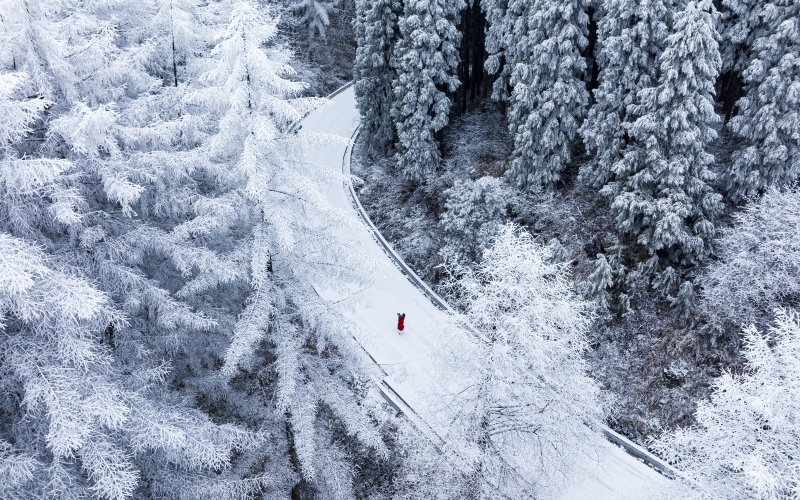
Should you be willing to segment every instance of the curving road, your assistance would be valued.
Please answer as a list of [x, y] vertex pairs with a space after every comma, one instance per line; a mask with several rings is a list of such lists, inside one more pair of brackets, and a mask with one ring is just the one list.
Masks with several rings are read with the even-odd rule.
[[[388, 402], [407, 416], [423, 432], [436, 442], [444, 433], [428, 424], [437, 420], [425, 416], [424, 397], [432, 394], [434, 383], [434, 370], [430, 359], [437, 346], [437, 325], [447, 314], [434, 303], [443, 304], [413, 273], [391, 249], [372, 225], [354, 195], [350, 185], [331, 185], [328, 194], [330, 203], [339, 208], [350, 210], [365, 221], [362, 230], [340, 232], [337, 237], [347, 240], [369, 255], [385, 262], [387, 271], [383, 285], [370, 290], [368, 299], [346, 314], [373, 338], [371, 342], [363, 347], [386, 374], [381, 390]], [[583, 458], [583, 467], [565, 482], [565, 487], [553, 493], [553, 498], [561, 500], [645, 499], [670, 481], [619, 446], [609, 443], [608, 438], [659, 467], [658, 460], [623, 438], [606, 429], [606, 439], [598, 433], [596, 441], [596, 459]], [[352, 86], [332, 95], [330, 105], [315, 111], [303, 120], [301, 133], [310, 132], [333, 134], [348, 138], [353, 136], [360, 122]], [[321, 148], [309, 160], [349, 173], [349, 147], [338, 145]], [[406, 312], [406, 328], [403, 335], [398, 335], [395, 325], [397, 312]]]

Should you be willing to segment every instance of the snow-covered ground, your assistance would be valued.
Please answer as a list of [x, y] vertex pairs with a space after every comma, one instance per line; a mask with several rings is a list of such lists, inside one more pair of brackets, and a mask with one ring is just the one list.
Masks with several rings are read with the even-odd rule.
[[[434, 398], [435, 374], [431, 356], [440, 344], [440, 333], [438, 329], [446, 313], [437, 307], [425, 293], [409, 279], [408, 272], [402, 270], [379, 242], [368, 225], [364, 224], [362, 229], [340, 232], [337, 236], [355, 245], [368, 255], [385, 262], [386, 275], [382, 285], [368, 290], [365, 301], [347, 314], [373, 339], [363, 347], [386, 374], [382, 390], [392, 403], [409, 416], [418, 428], [434, 439], [444, 435], [442, 427], [426, 402]], [[565, 479], [563, 488], [553, 493], [554, 498], [566, 500], [645, 499], [670, 481], [597, 433], [593, 449], [580, 452], [579, 464]], [[358, 125], [359, 119], [352, 86], [332, 98], [331, 104], [316, 111], [303, 120], [301, 133], [312, 132], [334, 134], [350, 139]], [[348, 152], [344, 145], [321, 148], [311, 160], [337, 170], [350, 168], [345, 156]], [[358, 217], [347, 185], [332, 185], [328, 192], [329, 200], [334, 206], [352, 211]], [[406, 328], [401, 336], [396, 329], [396, 313], [406, 313]]]

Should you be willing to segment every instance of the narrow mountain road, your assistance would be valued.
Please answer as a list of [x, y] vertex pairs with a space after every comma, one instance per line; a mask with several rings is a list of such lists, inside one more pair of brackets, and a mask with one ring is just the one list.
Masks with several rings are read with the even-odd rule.
[[[365, 222], [362, 229], [351, 231], [341, 231], [336, 236], [355, 245], [368, 255], [386, 262], [386, 275], [381, 285], [369, 290], [363, 303], [347, 314], [373, 340], [362, 346], [386, 374], [381, 389], [388, 402], [407, 415], [417, 428], [434, 440], [440, 440], [446, 435], [426, 403], [434, 394], [435, 376], [431, 355], [435, 353], [440, 340], [438, 326], [447, 313], [440, 308], [442, 302], [421, 283], [377, 232], [363, 213], [348, 184], [335, 184], [328, 191], [329, 202], [334, 206], [351, 211]], [[568, 500], [645, 499], [666, 484], [669, 480], [598, 433], [594, 450], [581, 456], [582, 467], [578, 467], [565, 479], [565, 486], [552, 493], [555, 499]], [[334, 95], [329, 106], [318, 109], [302, 120], [300, 133], [325, 133], [351, 138], [358, 127], [359, 118], [352, 86]], [[340, 145], [321, 148], [309, 160], [349, 174], [350, 147]], [[400, 336], [396, 329], [397, 313], [406, 313], [405, 332]]]

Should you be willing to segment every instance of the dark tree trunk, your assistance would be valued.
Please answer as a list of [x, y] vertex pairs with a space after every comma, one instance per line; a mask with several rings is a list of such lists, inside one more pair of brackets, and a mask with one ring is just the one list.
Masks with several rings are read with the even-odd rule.
[[473, 34], [472, 67], [470, 94], [470, 100], [474, 102], [482, 72], [482, 67], [481, 60], [483, 52], [483, 19], [478, 1], [475, 0], [473, 4]]
[[[466, 66], [463, 55], [463, 38], [459, 49], [459, 56], [460, 60], [458, 66], [457, 73], [457, 77], [460, 83], [460, 85], [454, 93], [454, 97], [453, 102], [455, 106], [457, 116], [461, 116], [463, 113], [461, 102], [461, 94], [463, 90], [464, 75], [466, 71], [464, 66]], [[458, 28], [459, 32], [462, 33], [465, 31], [465, 15], [462, 10]]]
[[441, 129], [435, 133], [435, 138], [438, 144], [439, 148], [440, 155], [443, 159], [445, 153], [444, 146], [444, 129]]
[[458, 100], [457, 111], [459, 115], [467, 111], [469, 102], [474, 102], [476, 98], [481, 99], [488, 96], [489, 76], [484, 69], [484, 63], [488, 56], [485, 50], [485, 31], [486, 23], [485, 14], [481, 8], [479, 0], [468, 0], [467, 4], [462, 11], [459, 27], [461, 34], [460, 55], [461, 61], [459, 67], [458, 77], [461, 84], [458, 93]]
[[719, 97], [722, 103], [722, 110], [725, 116], [724, 122], [727, 123], [735, 113], [736, 109], [736, 103], [740, 98], [744, 96], [744, 91], [740, 75], [736, 72], [731, 70], [724, 73], [720, 76], [721, 81]]
[[174, 81], [174, 86], [178, 88], [178, 77], [177, 73], [176, 54], [175, 44], [174, 37], [174, 32], [173, 30], [172, 39], [172, 65]]
[[[482, 88], [482, 99], [486, 99], [488, 96], [489, 77], [488, 72], [485, 67], [485, 63], [488, 58], [488, 53], [485, 49], [485, 42], [484, 44], [483, 59], [481, 65], [483, 69]], [[484, 35], [484, 43], [485, 41], [485, 33]]]
[[467, 111], [467, 92], [470, 86], [470, 60], [471, 26], [471, 9], [468, 3], [462, 14], [463, 19], [462, 42], [462, 55], [461, 59], [464, 70], [462, 74], [461, 85], [462, 105], [462, 113]]
[[589, 22], [588, 44], [584, 53], [587, 64], [586, 82], [590, 97], [590, 105], [594, 103], [593, 90], [599, 86], [599, 67], [597, 63], [597, 20], [598, 14], [591, 6], [588, 10]]

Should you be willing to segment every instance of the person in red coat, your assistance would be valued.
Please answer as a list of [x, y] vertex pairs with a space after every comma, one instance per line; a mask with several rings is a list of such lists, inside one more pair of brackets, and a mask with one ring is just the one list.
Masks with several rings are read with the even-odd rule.
[[402, 333], [404, 329], [404, 325], [405, 313], [399, 313], [397, 314], [398, 318], [397, 328], [399, 333], [402, 334]]

